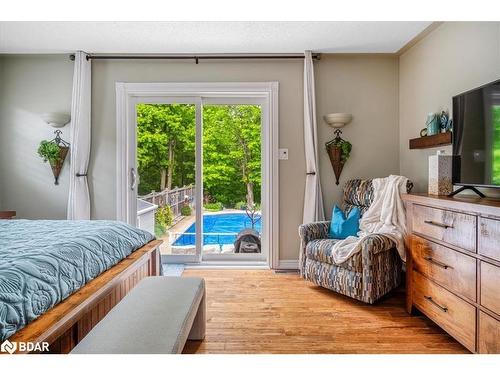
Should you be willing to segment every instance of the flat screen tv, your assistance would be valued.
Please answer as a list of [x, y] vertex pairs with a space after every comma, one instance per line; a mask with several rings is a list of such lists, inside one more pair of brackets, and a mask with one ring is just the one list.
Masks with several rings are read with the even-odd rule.
[[453, 97], [453, 174], [452, 178], [454, 185], [484, 187], [500, 187], [500, 80], [494, 82]]

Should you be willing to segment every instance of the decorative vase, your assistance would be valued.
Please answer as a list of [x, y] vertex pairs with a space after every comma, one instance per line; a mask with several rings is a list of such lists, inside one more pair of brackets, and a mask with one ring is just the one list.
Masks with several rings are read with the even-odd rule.
[[437, 135], [440, 131], [440, 126], [438, 116], [434, 113], [429, 113], [427, 117], [426, 125], [427, 129], [427, 136]]
[[55, 162], [50, 163], [51, 167], [55, 180], [55, 185], [58, 185], [58, 179], [63, 166], [64, 162], [69, 150], [69, 147], [63, 146], [59, 146], [60, 148], [59, 160]]
[[448, 195], [453, 192], [452, 175], [452, 155], [446, 155], [444, 151], [440, 150], [434, 155], [429, 156], [429, 172], [428, 193], [432, 195]]

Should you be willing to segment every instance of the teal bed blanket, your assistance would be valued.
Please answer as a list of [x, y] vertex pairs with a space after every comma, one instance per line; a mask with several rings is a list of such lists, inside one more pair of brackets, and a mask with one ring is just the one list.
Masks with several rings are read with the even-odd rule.
[[19, 220], [0, 220], [0, 343], [108, 269], [154, 238], [150, 233], [120, 222], [112, 221]]

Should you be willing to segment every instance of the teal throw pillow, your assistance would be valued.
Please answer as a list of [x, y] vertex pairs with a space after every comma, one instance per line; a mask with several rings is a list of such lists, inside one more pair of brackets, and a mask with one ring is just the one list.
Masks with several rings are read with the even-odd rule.
[[332, 217], [329, 232], [329, 238], [336, 239], [344, 239], [350, 236], [356, 236], [359, 230], [360, 211], [358, 207], [352, 208], [347, 217], [341, 209], [335, 205], [332, 212]]

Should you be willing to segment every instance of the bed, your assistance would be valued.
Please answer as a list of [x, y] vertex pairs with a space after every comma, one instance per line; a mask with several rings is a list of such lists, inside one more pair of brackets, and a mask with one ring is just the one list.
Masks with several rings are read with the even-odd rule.
[[0, 220], [0, 342], [6, 340], [22, 342], [48, 342], [52, 352], [67, 352], [82, 339], [85, 334], [143, 277], [160, 274], [159, 244], [150, 233], [117, 221], [13, 220]]

